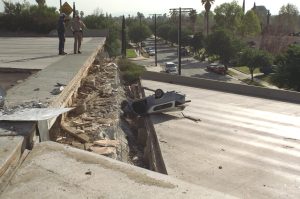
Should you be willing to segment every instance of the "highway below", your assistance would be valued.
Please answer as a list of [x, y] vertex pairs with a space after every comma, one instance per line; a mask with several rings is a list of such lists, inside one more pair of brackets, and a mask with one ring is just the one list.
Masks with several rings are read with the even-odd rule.
[[[175, 90], [186, 94], [191, 103], [183, 112], [184, 114], [202, 120], [197, 122], [183, 117], [181, 112], [177, 112], [153, 115], [151, 117], [159, 140], [162, 153], [166, 166], [169, 175], [184, 181], [241, 198], [300, 198], [300, 105], [216, 91], [195, 88], [146, 80], [142, 80], [143, 86], [155, 89], [160, 88], [166, 91]], [[146, 92], [147, 96], [152, 92]]]
[[[182, 56], [182, 75], [185, 76], [201, 78], [210, 79], [227, 82], [240, 84], [241, 82], [239, 80], [235, 79], [228, 75], [222, 75], [216, 74], [212, 72], [209, 72], [205, 70], [208, 65], [208, 62], [201, 62], [197, 60], [190, 56]], [[172, 47], [168, 44], [165, 44], [163, 40], [159, 40], [157, 44], [157, 56], [158, 64], [161, 69], [159, 70], [163, 71], [165, 63], [168, 62], [173, 62], [178, 65], [177, 47]], [[150, 58], [137, 60], [135, 62], [141, 65], [148, 66], [153, 66], [155, 65], [154, 56], [150, 56]], [[153, 47], [154, 49], [154, 39], [152, 38], [148, 38], [145, 42], [146, 46], [149, 47]]]

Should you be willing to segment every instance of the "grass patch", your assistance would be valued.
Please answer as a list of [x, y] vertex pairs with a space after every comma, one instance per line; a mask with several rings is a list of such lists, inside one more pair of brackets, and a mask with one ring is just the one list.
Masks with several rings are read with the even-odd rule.
[[139, 78], [144, 71], [145, 71], [145, 67], [143, 66], [141, 66], [131, 62], [127, 59], [119, 59], [118, 62], [119, 70], [120, 68], [122, 78], [124, 82], [124, 84], [129, 85], [135, 83], [139, 80]]
[[228, 70], [227, 69], [226, 74], [234, 77], [235, 75], [236, 77], [236, 73], [230, 70]]
[[[235, 67], [233, 68], [241, 72], [246, 74], [250, 74], [249, 68], [246, 66], [241, 66], [239, 67]], [[254, 74], [259, 73], [260, 73], [259, 67], [258, 69], [257, 67], [254, 71]]]
[[126, 52], [127, 58], [136, 58], [137, 56], [134, 49], [126, 49]]
[[271, 79], [271, 75], [270, 74], [268, 75], [264, 75], [256, 76], [256, 78], [269, 83], [270, 84], [274, 84]]
[[257, 82], [253, 81], [250, 80], [252, 79], [245, 79], [241, 80], [241, 81], [249, 85], [262, 87], [266, 87], [265, 86]]

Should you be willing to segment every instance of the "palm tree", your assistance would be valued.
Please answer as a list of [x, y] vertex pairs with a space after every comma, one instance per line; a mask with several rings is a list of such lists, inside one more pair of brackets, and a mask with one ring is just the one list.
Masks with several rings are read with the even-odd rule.
[[202, 1], [202, 5], [204, 5], [206, 13], [206, 18], [207, 32], [207, 36], [209, 32], [209, 14], [211, 6], [214, 2], [214, 0], [200, 0]]
[[189, 16], [192, 24], [193, 32], [194, 34], [195, 30], [195, 25], [197, 18], [197, 11], [194, 9], [193, 9], [189, 12]]

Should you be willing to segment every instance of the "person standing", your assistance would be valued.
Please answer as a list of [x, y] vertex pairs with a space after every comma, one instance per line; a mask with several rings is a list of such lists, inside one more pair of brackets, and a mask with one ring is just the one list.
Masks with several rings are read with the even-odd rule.
[[63, 13], [61, 13], [58, 21], [57, 28], [58, 35], [59, 41], [59, 55], [65, 55], [68, 53], [64, 52], [65, 36], [65, 21], [66, 15]]
[[86, 25], [83, 23], [78, 15], [76, 15], [72, 22], [71, 29], [73, 33], [74, 37], [74, 54], [78, 53], [81, 54], [80, 48], [81, 50], [81, 44], [83, 36], [83, 28], [86, 28]]

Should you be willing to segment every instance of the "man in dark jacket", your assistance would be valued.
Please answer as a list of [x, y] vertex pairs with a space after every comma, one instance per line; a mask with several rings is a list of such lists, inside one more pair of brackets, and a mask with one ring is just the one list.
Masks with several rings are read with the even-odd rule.
[[65, 35], [65, 19], [66, 15], [63, 13], [61, 13], [58, 21], [57, 28], [58, 35], [59, 41], [59, 55], [65, 55], [68, 53], [64, 52]]

